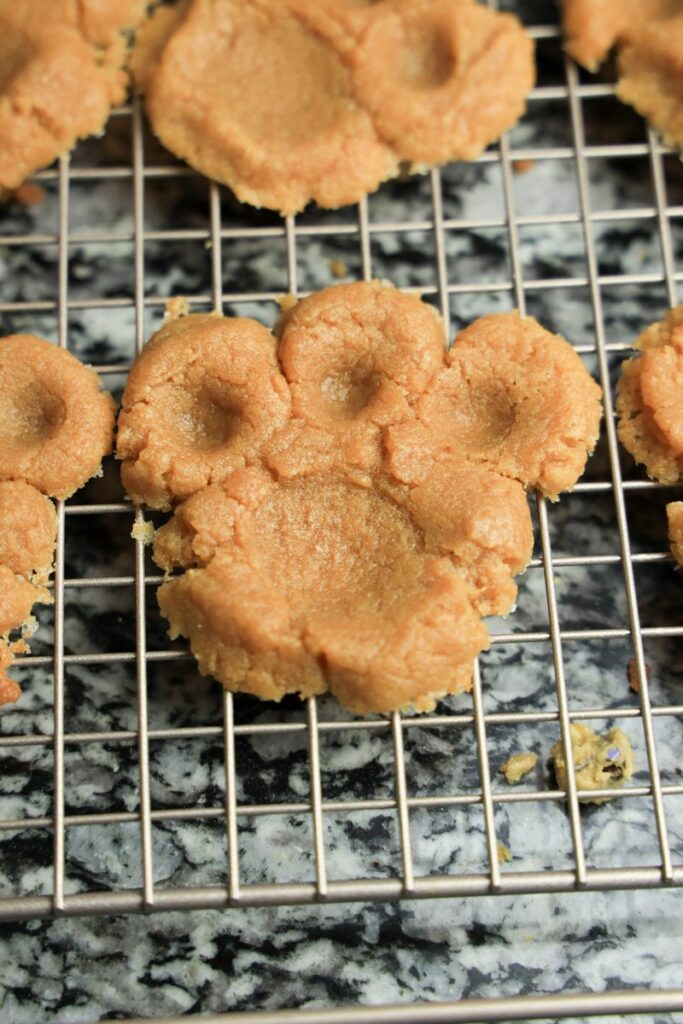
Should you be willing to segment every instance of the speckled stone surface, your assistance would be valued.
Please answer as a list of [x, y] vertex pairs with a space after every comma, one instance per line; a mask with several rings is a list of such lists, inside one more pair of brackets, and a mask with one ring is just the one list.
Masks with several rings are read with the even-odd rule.
[[[477, 898], [420, 902], [178, 913], [0, 924], [0, 1019], [8, 1024], [83, 1021], [204, 1011], [318, 1006], [681, 984], [683, 973], [682, 891]], [[130, 175], [96, 181], [91, 168], [131, 168], [130, 118], [113, 118], [104, 138], [83, 143], [73, 155], [69, 215], [69, 348], [98, 367], [127, 363], [135, 352], [133, 207]], [[509, 136], [513, 151], [546, 146], [553, 151], [512, 176], [526, 310], [579, 346], [593, 372], [595, 337], [568, 104], [548, 92]], [[657, 225], [649, 155], [637, 147], [630, 156], [589, 156], [590, 187], [595, 241], [612, 380], [634, 336], [668, 306]], [[154, 822], [153, 876], [158, 889], [227, 883], [224, 756], [220, 733], [150, 741], [151, 807], [217, 809], [214, 817]], [[490, 163], [449, 166], [442, 172], [446, 253], [452, 332], [480, 314], [515, 306], [501, 166], [494, 148]], [[560, 623], [563, 630], [629, 629], [628, 606], [612, 495], [600, 489], [567, 496], [548, 510]], [[68, 579], [118, 578], [117, 585], [66, 589], [64, 642], [66, 654], [122, 653], [135, 650], [134, 550], [129, 512], [67, 517], [66, 574]], [[151, 300], [182, 294], [210, 299], [209, 190], [203, 178], [189, 175], [145, 180], [145, 295]], [[40, 206], [0, 208], [0, 333], [25, 330], [57, 338], [57, 183], [50, 179]], [[223, 190], [222, 282], [227, 311], [275, 322], [275, 295], [289, 290], [286, 242], [279, 217], [241, 207]], [[369, 200], [372, 273], [404, 286], [434, 288], [436, 255], [429, 176], [388, 184]], [[620, 723], [636, 750], [635, 786], [648, 786], [649, 774], [638, 697], [628, 687], [629, 638], [624, 634], [605, 640], [568, 638], [562, 652], [570, 708], [633, 709]], [[139, 807], [137, 746], [125, 739], [66, 745], [66, 814], [135, 814]], [[386, 725], [320, 734], [324, 800], [391, 800], [394, 788], [391, 734]], [[479, 803], [415, 808], [410, 821], [415, 873], [464, 875], [488, 870], [482, 807]], [[310, 818], [306, 813], [239, 817], [240, 875], [243, 884], [313, 881], [315, 874]], [[306, 733], [237, 735], [237, 791], [239, 804], [303, 803], [310, 797]], [[468, 724], [405, 729], [407, 786], [413, 797], [473, 794], [480, 790], [475, 730]], [[139, 828], [134, 820], [67, 828], [65, 892], [139, 888], [141, 881]], [[324, 823], [329, 878], [397, 877], [401, 869], [396, 812], [377, 809], [326, 813]], [[557, 710], [551, 645], [546, 642], [497, 644], [480, 660], [486, 713]], [[135, 730], [135, 662], [68, 664], [64, 720], [67, 733]], [[561, 801], [498, 803], [495, 814], [497, 835], [513, 852], [505, 871], [563, 870], [574, 866], [568, 818]], [[587, 867], [656, 866], [659, 855], [652, 801], [640, 796], [582, 810]], [[219, 685], [198, 675], [191, 660], [151, 660], [148, 681], [149, 727], [155, 729], [222, 725]], [[330, 261], [344, 261], [350, 280], [362, 274], [357, 210], [309, 211], [298, 218], [296, 287], [307, 291], [336, 281]], [[37, 818], [52, 814], [53, 760], [49, 743], [0, 748], [0, 819]], [[0, 897], [52, 894], [52, 832], [44, 827], [0, 831]], [[488, 752], [496, 790], [507, 790], [496, 769], [514, 751], [536, 750], [540, 761], [521, 789], [553, 789], [547, 755], [559, 732], [556, 721], [488, 725]], [[635, 576], [641, 622], [648, 627], [683, 625], [683, 580], [669, 559], [637, 562]], [[52, 735], [52, 675], [49, 666], [26, 664], [16, 672], [26, 691], [18, 704], [0, 713], [0, 736]], [[641, 554], [666, 551], [665, 502], [683, 494], [674, 488], [625, 492], [632, 551]], [[645, 643], [654, 707], [683, 705], [683, 638], [650, 636]], [[645, 143], [644, 125], [610, 96], [582, 101], [588, 145]], [[517, 609], [507, 620], [490, 622], [492, 633], [548, 632], [548, 615], [542, 567], [522, 576]], [[662, 782], [683, 786], [683, 723], [679, 714], [653, 720]], [[272, 706], [236, 699], [237, 724], [305, 721], [297, 701]], [[540, 85], [554, 87], [565, 81], [559, 41], [539, 42]], [[122, 501], [116, 468], [111, 459], [102, 476], [71, 503]], [[664, 797], [672, 859], [683, 865], [683, 794]], [[168, 642], [151, 585], [147, 589], [147, 647], [152, 653], [182, 648]], [[683, 204], [683, 172], [677, 158], [663, 158], [670, 204]], [[32, 654], [52, 654], [52, 610], [44, 608]], [[609, 481], [609, 462], [603, 438], [585, 479]], [[541, 0], [524, 6], [529, 23], [554, 23], [555, 9]], [[144, 157], [151, 168], [174, 162], [147, 136]], [[563, 565], [562, 557], [614, 555], [606, 565]], [[444, 701], [443, 714], [472, 714], [469, 696]], [[144, 313], [147, 335], [159, 324], [163, 304], [151, 302]], [[333, 702], [322, 700], [319, 717], [331, 723], [346, 718]], [[671, 221], [676, 271], [683, 255], [683, 230]], [[7, 235], [47, 236], [31, 244], [4, 244]], [[625, 479], [644, 479], [622, 452]], [[236, 238], [239, 229], [272, 228], [266, 235]], [[112, 372], [106, 382], [119, 394], [124, 377]], [[45, 303], [39, 311], [21, 311], [27, 300]], [[606, 717], [589, 723], [602, 730], [615, 723]], [[169, 229], [185, 231], [183, 239], [164, 238]], [[558, 217], [554, 223], [534, 223], [545, 213]], [[104, 307], [81, 308], [95, 297]]]

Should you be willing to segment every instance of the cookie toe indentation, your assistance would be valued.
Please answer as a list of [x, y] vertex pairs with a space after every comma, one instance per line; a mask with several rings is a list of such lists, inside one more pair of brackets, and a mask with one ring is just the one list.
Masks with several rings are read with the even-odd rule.
[[579, 357], [567, 342], [545, 330], [532, 319], [513, 314], [492, 314], [477, 321], [459, 335], [449, 355], [449, 366], [442, 374], [436, 387], [422, 401], [418, 410], [437, 447], [460, 454], [471, 461], [484, 463], [529, 487], [535, 487], [552, 498], [575, 484], [597, 440], [601, 416], [600, 389], [587, 373]]
[[378, 463], [380, 427], [406, 419], [414, 403], [435, 377], [443, 362], [444, 338], [442, 323], [432, 308], [379, 282], [334, 286], [304, 300], [285, 316], [280, 327], [279, 357], [292, 394], [292, 409], [297, 420], [293, 432], [304, 435], [297, 445], [286, 439], [287, 454], [283, 456], [281, 443], [273, 454], [273, 464], [280, 473], [291, 473], [293, 467], [338, 458], [367, 468]]
[[305, 5], [296, 13], [296, 5], [266, 0], [256, 4], [242, 0], [226, 0], [218, 7], [207, 0], [195, 0], [157, 55], [151, 71], [142, 70], [150, 117], [157, 135], [171, 149], [210, 176], [231, 186], [240, 200], [294, 214], [312, 198], [327, 206], [340, 206], [373, 189], [395, 170], [396, 158], [378, 137], [369, 116], [354, 100], [350, 72], [337, 53], [307, 24]]
[[132, 498], [158, 508], [167, 508], [210, 483], [219, 482], [252, 459], [262, 442], [289, 417], [289, 393], [279, 374], [272, 335], [256, 322], [202, 315], [191, 315], [165, 324], [146, 347], [130, 375], [123, 397], [117, 448], [118, 457], [125, 461], [122, 470], [124, 485]]
[[419, 164], [473, 158], [523, 113], [527, 93], [534, 83], [533, 45], [517, 21], [509, 15], [501, 15], [466, 0], [413, 0], [389, 5], [380, 17], [373, 18], [351, 58], [356, 92], [364, 106], [370, 111], [379, 131], [402, 159]]

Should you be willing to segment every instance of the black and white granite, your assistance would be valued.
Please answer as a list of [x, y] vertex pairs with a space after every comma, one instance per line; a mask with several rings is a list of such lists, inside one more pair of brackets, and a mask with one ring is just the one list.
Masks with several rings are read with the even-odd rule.
[[[44, 921], [0, 925], [0, 1020], [9, 1024], [77, 1021], [201, 1011], [388, 1002], [644, 986], [673, 987], [683, 979], [683, 894], [674, 891], [481, 899], [163, 914], [147, 917]], [[73, 180], [70, 198], [70, 232], [112, 232], [130, 240], [70, 245], [69, 298], [134, 298], [131, 180]], [[519, 235], [528, 311], [581, 347], [592, 370], [594, 333], [588, 288], [563, 286], [560, 280], [588, 273], [580, 224], [520, 226]], [[369, 200], [371, 221], [416, 221], [415, 231], [372, 234], [372, 271], [403, 286], [431, 286], [435, 281], [433, 233], [418, 226], [431, 216], [430, 181], [425, 177], [388, 184]], [[220, 807], [225, 796], [221, 737], [182, 740], [154, 740], [150, 748], [152, 807]], [[454, 228], [445, 233], [450, 282], [502, 284], [501, 291], [456, 294], [450, 303], [454, 329], [487, 312], [513, 307], [506, 228]], [[110, 741], [66, 747], [66, 813], [138, 810], [136, 745]], [[307, 800], [309, 789], [305, 732], [237, 738], [238, 800], [258, 804]], [[243, 883], [311, 881], [315, 872], [308, 816], [240, 818], [240, 869]], [[321, 734], [324, 799], [391, 798], [393, 782], [390, 732], [385, 729]], [[141, 883], [138, 827], [128, 823], [67, 829], [66, 892], [138, 887]], [[159, 889], [227, 882], [225, 831], [220, 818], [154, 824], [154, 882]], [[410, 817], [417, 874], [482, 872], [487, 866], [482, 811], [475, 806], [415, 810]], [[471, 727], [412, 728], [406, 734], [407, 781], [412, 796], [469, 792], [479, 788], [475, 736]], [[401, 870], [396, 814], [368, 811], [325, 816], [329, 877], [392, 877]], [[486, 711], [556, 710], [550, 644], [497, 645], [481, 659]], [[66, 731], [130, 730], [136, 727], [134, 665], [69, 666], [66, 678]], [[657, 864], [658, 852], [651, 801], [638, 798], [583, 809], [582, 818], [588, 867]], [[560, 803], [499, 804], [496, 831], [514, 854], [509, 870], [561, 869], [573, 866], [568, 818]], [[74, 653], [134, 650], [134, 588], [68, 589], [64, 649]], [[571, 707], [638, 708], [638, 699], [627, 686], [628, 640], [566, 642], [564, 662]], [[561, 625], [570, 629], [629, 625], [624, 584], [619, 564], [555, 569]], [[149, 664], [149, 727], [221, 724], [220, 687], [198, 675], [191, 661]], [[103, 514], [66, 520], [67, 577], [132, 577], [131, 515]], [[619, 553], [612, 496], [599, 492], [566, 497], [548, 512], [555, 555]], [[52, 757], [49, 746], [3, 749], [0, 759], [0, 818], [38, 817], [52, 813]], [[210, 295], [210, 250], [204, 237], [184, 241], [150, 240], [144, 245], [147, 295]], [[222, 257], [225, 294], [288, 290], [284, 237], [224, 241]], [[0, 832], [0, 896], [52, 893], [50, 829]], [[131, 360], [134, 350], [134, 313], [130, 307], [69, 312], [69, 346], [97, 366]], [[594, 223], [601, 274], [663, 272], [655, 219]], [[635, 333], [667, 308], [663, 283], [603, 286], [605, 326], [613, 375]], [[208, 187], [198, 175], [145, 183], [145, 225], [148, 231], [181, 228], [209, 231]], [[0, 302], [54, 301], [58, 292], [56, 245], [4, 247], [0, 238]], [[448, 218], [505, 218], [500, 165], [452, 165], [443, 171], [445, 213]], [[579, 210], [574, 160], [540, 160], [513, 181], [518, 216]], [[654, 206], [648, 157], [590, 160], [591, 197], [596, 211]], [[298, 238], [298, 288], [313, 289], [333, 282], [330, 260], [344, 260], [350, 280], [362, 270], [357, 235], [340, 233]], [[681, 624], [683, 582], [668, 560], [636, 566], [640, 614], [645, 626]], [[48, 669], [18, 667], [25, 696], [0, 716], [0, 734], [52, 733], [52, 679]], [[516, 750], [536, 749], [540, 761], [526, 788], [553, 786], [546, 759], [557, 734], [556, 723], [526, 723], [488, 728], [492, 770]], [[565, 100], [536, 101], [511, 136], [512, 147], [571, 146], [571, 125]], [[645, 642], [654, 705], [683, 704], [683, 645], [679, 637]], [[627, 506], [633, 549], [640, 552], [666, 550], [664, 503], [682, 492], [628, 492]], [[588, 141], [644, 141], [643, 123], [610, 98], [584, 102]], [[542, 570], [534, 567], [521, 578], [517, 611], [491, 631], [548, 630]], [[73, 166], [125, 166], [130, 162], [130, 123], [126, 117], [113, 119], [104, 138], [78, 147]], [[57, 226], [56, 184], [50, 181], [41, 206], [0, 210], [0, 234], [52, 234]], [[679, 786], [683, 778], [683, 724], [678, 716], [654, 721], [662, 780]], [[269, 707], [244, 698], [236, 700], [238, 722], [302, 721], [304, 712], [295, 700]], [[56, 313], [0, 313], [0, 333], [26, 329], [56, 338]], [[278, 217], [241, 207], [222, 191], [225, 226], [279, 225]], [[121, 500], [116, 467], [111, 464], [76, 500]], [[683, 797], [666, 798], [673, 861], [683, 864]], [[541, 85], [562, 82], [559, 43], [539, 43]], [[640, 718], [622, 720], [637, 755], [636, 785], [649, 782]], [[356, 210], [311, 211], [299, 218], [305, 225], [355, 225]], [[150, 587], [147, 647], [162, 651], [170, 646]], [[228, 301], [225, 310], [274, 323], [276, 304]], [[683, 203], [683, 172], [677, 160], [665, 160], [670, 203]], [[33, 654], [50, 654], [52, 614], [42, 608]], [[603, 441], [586, 477], [605, 481], [610, 475]], [[536, 22], [555, 18], [551, 6], [540, 0], [526, 8]], [[469, 696], [445, 701], [443, 712], [471, 712]], [[169, 157], [148, 137], [147, 163], [168, 163]], [[683, 256], [683, 233], [672, 221], [677, 269]], [[345, 718], [333, 702], [324, 700], [320, 718]], [[146, 310], [148, 332], [160, 321], [160, 306]], [[556, 279], [558, 288], [533, 288], [534, 279]], [[623, 457], [626, 478], [640, 478], [627, 456]]]

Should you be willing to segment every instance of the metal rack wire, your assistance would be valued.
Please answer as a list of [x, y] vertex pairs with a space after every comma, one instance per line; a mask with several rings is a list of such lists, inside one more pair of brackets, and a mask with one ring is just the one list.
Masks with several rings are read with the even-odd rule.
[[[165, 305], [165, 297], [145, 294], [145, 245], [154, 241], [203, 242], [210, 246], [212, 291], [189, 297], [192, 307], [275, 302], [276, 291], [230, 292], [223, 287], [223, 250], [238, 239], [284, 240], [289, 291], [299, 295], [297, 246], [304, 237], [349, 236], [358, 242], [362, 277], [373, 277], [372, 240], [377, 235], [422, 230], [434, 234], [433, 283], [418, 290], [436, 299], [451, 337], [451, 298], [466, 293], [507, 293], [523, 313], [531, 290], [588, 288], [594, 317], [595, 345], [577, 345], [579, 352], [595, 357], [604, 392], [609, 479], [579, 482], [577, 495], [613, 494], [619, 550], [608, 554], [555, 556], [546, 501], [536, 498], [540, 554], [530, 566], [543, 574], [548, 612], [548, 629], [495, 633], [491, 645], [550, 646], [557, 710], [486, 712], [479, 668], [475, 671], [471, 710], [358, 721], [321, 718], [315, 697], [307, 702], [305, 716], [267, 722], [239, 722], [232, 694], [223, 695], [223, 723], [157, 728], [149, 726], [147, 673], [150, 664], [188, 659], [184, 649], [148, 647], [146, 595], [161, 579], [147, 569], [143, 542], [135, 541], [134, 572], [128, 575], [70, 578], [65, 575], [65, 532], [72, 525], [99, 513], [133, 518], [130, 505], [121, 501], [58, 504], [58, 536], [54, 586], [54, 653], [23, 658], [23, 666], [52, 668], [54, 681], [53, 732], [0, 733], [0, 752], [21, 748], [50, 748], [53, 752], [53, 800], [49, 815], [0, 819], [0, 832], [15, 834], [27, 828], [51, 831], [54, 843], [52, 892], [1, 896], [0, 920], [49, 916], [433, 897], [683, 887], [683, 866], [672, 854], [669, 832], [674, 797], [683, 797], [683, 784], [662, 782], [654, 725], [658, 718], [683, 715], [683, 703], [652, 704], [648, 691], [644, 640], [683, 637], [683, 623], [642, 627], [634, 567], [669, 560], [666, 550], [635, 552], [630, 545], [626, 497], [631, 493], [657, 490], [659, 485], [643, 479], [623, 480], [614, 421], [609, 355], [628, 351], [631, 339], [606, 341], [601, 291], [609, 285], [664, 285], [669, 303], [675, 304], [683, 272], [676, 270], [671, 234], [671, 220], [683, 218], [683, 207], [668, 204], [664, 163], [667, 151], [650, 131], [644, 143], [589, 145], [585, 137], [583, 102], [615, 93], [612, 84], [581, 83], [575, 66], [567, 61], [564, 84], [536, 87], [529, 101], [566, 101], [571, 118], [572, 146], [513, 148], [508, 137], [478, 160], [501, 167], [504, 217], [447, 218], [439, 169], [430, 171], [431, 217], [419, 220], [373, 221], [366, 201], [360, 202], [356, 223], [312, 224], [288, 217], [279, 226], [223, 226], [219, 187], [208, 183], [208, 228], [149, 230], [145, 222], [145, 190], [149, 183], [193, 174], [184, 167], [145, 164], [142, 114], [137, 100], [114, 115], [131, 122], [132, 151], [129, 165], [79, 169], [63, 156], [57, 168], [36, 175], [36, 181], [57, 182], [59, 217], [57, 233], [4, 235], [0, 241], [6, 247], [57, 246], [57, 300], [0, 302], [0, 316], [56, 313], [58, 343], [66, 348], [69, 314], [78, 310], [132, 308], [136, 352], [145, 344], [145, 312]], [[567, 792], [545, 788], [498, 790], [493, 786], [488, 733], [497, 726], [524, 723], [556, 723], [566, 746], [572, 720], [637, 719], [642, 725], [649, 783], [622, 789], [618, 800], [644, 799], [652, 803], [659, 855], [658, 862], [599, 868], [586, 864], [579, 792], [571, 775]], [[509, 803], [567, 802], [574, 864], [568, 870], [502, 870], [498, 860], [495, 809]], [[224, 751], [224, 801], [221, 805], [155, 809], [150, 793], [150, 742], [221, 738]], [[65, 811], [65, 751], [93, 743], [138, 744], [138, 809], [75, 814]], [[139, 824], [142, 885], [138, 888], [66, 891], [66, 831], [79, 825]], [[302, 815], [310, 817], [314, 880], [257, 884], [243, 882], [239, 839], [240, 821], [266, 815]], [[157, 823], [225, 818], [228, 884], [161, 887], [155, 883], [153, 827]], [[325, 834], [326, 815], [361, 811], [387, 811], [397, 815], [401, 870], [389, 877], [334, 878], [329, 870]], [[410, 815], [419, 808], [471, 808], [483, 809], [487, 870], [428, 875], [415, 870]], [[65, 671], [76, 665], [135, 666], [138, 727], [126, 730], [67, 732], [64, 713]], [[298, 735], [307, 737], [309, 798], [276, 803], [256, 803], [238, 800], [236, 742], [240, 737]], [[573, 641], [629, 641], [640, 686], [640, 706], [572, 708], [564, 670], [563, 646]], [[322, 773], [321, 737], [353, 730], [391, 736], [394, 790], [392, 797], [325, 800]], [[411, 796], [403, 745], [413, 729], [429, 727], [470, 728], [476, 739], [479, 786], [470, 792]], [[64, 603], [67, 590], [133, 587], [135, 607], [135, 637], [131, 649], [113, 653], [67, 653], [64, 640]], [[628, 624], [567, 630], [562, 624], [555, 575], [557, 568], [610, 565], [622, 571], [628, 614]], [[70, 247], [77, 244], [132, 243], [135, 275], [133, 297], [72, 298], [69, 293]], [[515, 209], [514, 161], [575, 160], [579, 205], [577, 213], [520, 215]], [[664, 273], [605, 274], [600, 272], [593, 229], [596, 224], [624, 220], [657, 223]], [[587, 273], [578, 276], [524, 278], [519, 236], [521, 227], [575, 224], [583, 233]], [[445, 233], [472, 228], [505, 230], [509, 244], [512, 274], [502, 284], [450, 279]], [[69, 231], [70, 192], [77, 181], [127, 180], [132, 188], [133, 229], [131, 233]], [[602, 211], [593, 208], [588, 169], [590, 158], [646, 157], [650, 160], [655, 205]], [[624, 994], [621, 1012], [683, 1008], [683, 992]], [[484, 999], [479, 1006], [451, 1007], [442, 1018], [426, 1007], [409, 1019], [493, 1019], [497, 1001]], [[606, 1011], [598, 996], [539, 1003], [538, 1013], [560, 1015]], [[537, 40], [553, 40], [559, 33], [555, 26], [539, 25], [529, 30]], [[126, 372], [129, 364], [117, 362], [96, 367], [108, 379]], [[517, 1011], [508, 1001], [505, 1016], [511, 1019]], [[616, 1013], [615, 996], [606, 1008]], [[533, 1005], [518, 1010], [532, 1016]]]

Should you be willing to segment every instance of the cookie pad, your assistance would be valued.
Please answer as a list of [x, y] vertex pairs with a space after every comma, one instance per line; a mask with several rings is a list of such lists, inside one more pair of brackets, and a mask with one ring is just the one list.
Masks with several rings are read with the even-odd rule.
[[[482, 615], [508, 613], [517, 595], [513, 578], [530, 560], [533, 539], [525, 486], [536, 486], [554, 498], [559, 486], [572, 487], [595, 443], [600, 422], [600, 391], [568, 344], [517, 313], [487, 318], [470, 326], [447, 357], [441, 321], [430, 306], [379, 281], [330, 287], [299, 302], [281, 317], [274, 337], [253, 322], [193, 315], [166, 323], [137, 361], [123, 399], [119, 446], [126, 479], [144, 480], [130, 442], [131, 416], [142, 394], [147, 395], [146, 423], [155, 422], [168, 438], [167, 466], [178, 457], [197, 463], [181, 476], [149, 473], [150, 485], [133, 491], [134, 500], [176, 509], [155, 536], [154, 560], [170, 574], [157, 593], [172, 636], [186, 635], [202, 670], [230, 689], [277, 700], [288, 692], [306, 696], [329, 691], [355, 713], [432, 709], [439, 697], [470, 688], [473, 659], [489, 642]], [[241, 441], [244, 422], [253, 423], [250, 403], [212, 450], [210, 466], [193, 417], [194, 442], [188, 443], [186, 408], [199, 395], [216, 395], [219, 369], [221, 383], [240, 405], [244, 380], [275, 413], [269, 425]], [[486, 444], [453, 444], [445, 406], [456, 416], [462, 401], [450, 376], [463, 338], [463, 354], [477, 349], [487, 370], [468, 385], [467, 370], [459, 368], [470, 403], [463, 414], [473, 429], [502, 387], [509, 396], [504, 421], [486, 420]], [[183, 366], [218, 331], [225, 349], [220, 357], [199, 363], [204, 374], [189, 381]], [[172, 407], [152, 382], [173, 378], [175, 391]], [[190, 477], [203, 481], [189, 497], [185, 483]], [[557, 402], [558, 373], [568, 400]], [[241, 367], [233, 382], [224, 374], [227, 366]], [[171, 352], [184, 356], [170, 375]], [[432, 415], [430, 399], [439, 396], [439, 416]], [[245, 378], [240, 357], [254, 361]], [[149, 461], [145, 443], [139, 445], [140, 459]]]
[[517, 20], [509, 14], [499, 14], [469, 0], [188, 0], [172, 9], [160, 5], [139, 34], [132, 64], [137, 87], [145, 93], [147, 110], [154, 132], [170, 150], [206, 175], [230, 186], [241, 201], [292, 214], [312, 200], [327, 208], [356, 202], [405, 167], [476, 157], [522, 115], [527, 95], [534, 83], [533, 44]]

